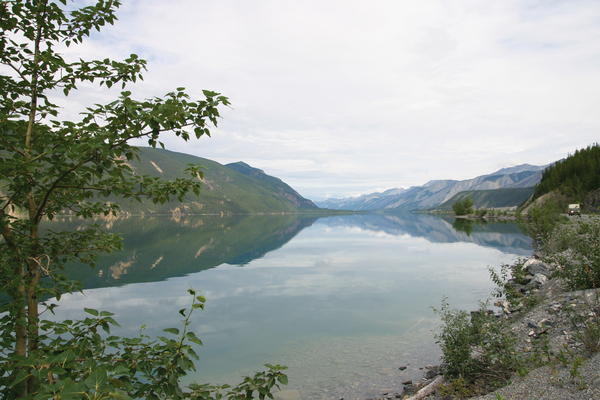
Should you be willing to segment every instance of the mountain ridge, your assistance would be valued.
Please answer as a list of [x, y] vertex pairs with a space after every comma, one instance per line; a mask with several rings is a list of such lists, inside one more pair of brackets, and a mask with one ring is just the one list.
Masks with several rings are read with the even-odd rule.
[[[288, 185], [279, 179], [262, 173], [260, 178], [236, 170], [211, 160], [183, 153], [148, 147], [138, 147], [140, 159], [127, 162], [135, 175], [144, 175], [169, 180], [184, 178], [182, 171], [190, 164], [201, 164], [204, 178], [196, 177], [202, 184], [199, 197], [189, 193], [182, 202], [174, 200], [162, 204], [144, 200], [140, 203], [111, 196], [107, 200], [119, 203], [123, 215], [165, 215], [208, 214], [295, 213], [319, 209], [311, 201], [304, 198]], [[248, 165], [244, 163], [247, 169], [260, 171]]]
[[257, 168], [252, 167], [244, 162], [240, 161], [239, 162], [231, 163], [224, 165], [227, 167], [242, 174], [259, 179], [268, 183], [277, 188], [282, 196], [291, 202], [299, 209], [317, 209], [318, 207], [310, 200], [303, 197], [291, 187], [280, 179], [266, 174], [264, 171]]
[[[548, 166], [535, 166], [528, 164], [523, 164], [514, 167], [504, 168], [490, 174], [483, 175], [467, 180], [432, 180], [421, 186], [414, 186], [408, 189], [390, 189], [382, 193], [373, 193], [353, 198], [331, 199], [315, 202], [317, 206], [332, 209], [341, 209], [357, 211], [392, 210], [403, 210], [407, 211], [431, 208], [446, 202], [462, 191], [527, 188], [535, 186], [541, 179], [543, 170]], [[388, 196], [384, 193], [393, 193]]]

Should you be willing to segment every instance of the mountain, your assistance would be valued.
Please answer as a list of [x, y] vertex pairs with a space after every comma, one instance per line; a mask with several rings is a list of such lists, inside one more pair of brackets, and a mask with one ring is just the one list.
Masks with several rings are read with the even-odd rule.
[[382, 199], [385, 199], [392, 196], [400, 195], [409, 190], [402, 188], [388, 190], [381, 193], [374, 193], [357, 197], [337, 199], [333, 198], [315, 203], [321, 208], [345, 210], [364, 210], [375, 209], [370, 206]]
[[454, 180], [436, 180], [428, 182], [421, 186], [412, 187], [408, 189], [392, 189], [382, 193], [375, 193], [354, 198], [336, 199], [330, 199], [315, 203], [320, 207], [333, 209], [362, 210], [408, 210], [425, 209], [437, 206], [447, 201], [460, 192], [467, 191], [533, 187], [541, 180], [542, 172], [546, 167], [534, 166], [524, 164], [519, 166], [500, 170], [494, 173], [477, 177], [469, 180], [458, 181]]
[[489, 175], [503, 175], [510, 174], [527, 171], [542, 171], [548, 167], [547, 165], [545, 166], [536, 166], [528, 164], [523, 164], [518, 166], [506, 168], [501, 169]]
[[518, 207], [527, 201], [534, 193], [535, 187], [526, 187], [522, 188], [506, 188], [490, 190], [472, 190], [460, 192], [447, 201], [433, 208], [440, 210], [451, 210], [454, 203], [458, 200], [462, 200], [468, 196], [471, 200], [475, 208], [487, 208]]
[[245, 163], [240, 161], [235, 163], [226, 164], [226, 167], [245, 175], [259, 179], [278, 189], [279, 194], [291, 202], [299, 209], [317, 209], [318, 207], [310, 200], [304, 198], [288, 185], [278, 178], [267, 175], [261, 169], [254, 168]]
[[190, 164], [199, 164], [203, 166], [204, 175], [200, 195], [188, 194], [182, 204], [176, 200], [163, 204], [146, 201], [140, 203], [126, 199], [109, 198], [108, 201], [119, 201], [123, 214], [138, 214], [151, 215], [166, 214], [170, 215], [185, 214], [237, 214], [260, 213], [296, 213], [300, 210], [319, 210], [310, 200], [305, 199], [285, 183], [243, 163], [234, 163], [231, 168], [210, 160], [186, 154], [159, 149], [142, 147], [139, 154], [139, 160], [128, 162], [134, 174], [158, 177], [167, 180], [173, 180], [184, 177], [182, 171]]

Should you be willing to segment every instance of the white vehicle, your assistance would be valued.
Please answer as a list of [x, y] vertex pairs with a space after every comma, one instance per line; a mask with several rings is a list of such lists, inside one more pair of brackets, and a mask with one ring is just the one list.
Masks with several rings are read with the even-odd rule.
[[572, 216], [581, 214], [581, 211], [580, 204], [569, 204], [568, 207], [568, 215]]

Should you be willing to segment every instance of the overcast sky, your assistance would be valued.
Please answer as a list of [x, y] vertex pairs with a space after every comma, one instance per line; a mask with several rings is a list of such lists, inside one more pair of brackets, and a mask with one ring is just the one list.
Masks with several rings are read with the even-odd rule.
[[[182, 85], [193, 98], [200, 98], [203, 88], [219, 92], [231, 99], [232, 107], [221, 112], [223, 117], [212, 137], [186, 143], [172, 138], [164, 139], [167, 149], [201, 156], [224, 164], [241, 160], [281, 179], [310, 199], [353, 196], [392, 188], [419, 185], [435, 179], [466, 179], [523, 163], [545, 165], [600, 140], [600, 1], [556, 1], [480, 0], [337, 0], [216, 0], [124, 0], [115, 25], [107, 27], [82, 45], [69, 49], [70, 56], [123, 59], [133, 52], [149, 61], [144, 83], [129, 87], [136, 98], [160, 96]], [[71, 112], [79, 104], [108, 101], [118, 94], [90, 89], [69, 97], [65, 112]]]

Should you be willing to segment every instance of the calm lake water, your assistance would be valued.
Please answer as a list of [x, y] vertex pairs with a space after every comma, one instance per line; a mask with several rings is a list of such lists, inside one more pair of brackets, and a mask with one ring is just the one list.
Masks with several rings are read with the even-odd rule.
[[[440, 322], [430, 307], [439, 307], [444, 295], [454, 308], [473, 309], [494, 289], [487, 270], [531, 254], [530, 241], [514, 224], [479, 224], [418, 214], [363, 214], [317, 218], [302, 216], [200, 216], [175, 219], [168, 217], [132, 218], [103, 222], [106, 228], [123, 234], [125, 251], [104, 256], [93, 271], [89, 267], [73, 266], [68, 269], [69, 276], [82, 280], [86, 291], [61, 299], [57, 318], [83, 317], [83, 307], [112, 311], [122, 327], [114, 332], [134, 337], [144, 323], [149, 336], [162, 334], [162, 328], [181, 326], [178, 310], [190, 305], [189, 286], [199, 290], [207, 298], [206, 309], [195, 314], [191, 328], [205, 344], [197, 349], [200, 359], [196, 364], [198, 373], [189, 379], [216, 384], [239, 382], [242, 375], [249, 375], [266, 363], [287, 365], [290, 383], [284, 390], [299, 390], [304, 399], [336, 399], [378, 394], [380, 390], [398, 388], [402, 380], [419, 378], [424, 372], [418, 368], [438, 363], [439, 353], [432, 334]], [[60, 228], [75, 228], [77, 221], [63, 221]], [[397, 368], [408, 364], [404, 372]]]

